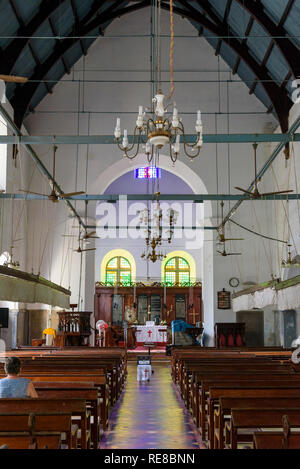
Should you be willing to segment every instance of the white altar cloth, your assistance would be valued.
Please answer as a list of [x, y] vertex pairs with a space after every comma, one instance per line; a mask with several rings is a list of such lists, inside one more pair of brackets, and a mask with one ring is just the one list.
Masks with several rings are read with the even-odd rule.
[[139, 326], [136, 326], [136, 341], [139, 343], [166, 343], [167, 341], [167, 326], [150, 326], [143, 325]]
[[151, 377], [152, 369], [151, 370], [151, 365], [138, 365], [137, 368], [137, 381], [149, 381]]

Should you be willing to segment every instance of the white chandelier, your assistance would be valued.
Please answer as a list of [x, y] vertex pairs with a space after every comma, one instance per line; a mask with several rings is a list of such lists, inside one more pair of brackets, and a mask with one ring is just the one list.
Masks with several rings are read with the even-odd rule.
[[[172, 162], [176, 162], [180, 149], [180, 135], [182, 135], [183, 146], [185, 154], [190, 158], [194, 158], [199, 155], [203, 143], [202, 132], [201, 110], [198, 110], [197, 115], [195, 128], [197, 135], [195, 143], [188, 143], [186, 138], [184, 126], [178, 115], [178, 111], [176, 107], [173, 108], [173, 113], [172, 118], [165, 117], [166, 110], [164, 103], [165, 97], [160, 89], [153, 99], [155, 106], [155, 118], [149, 118], [145, 120], [145, 112], [143, 112], [143, 106], [139, 106], [139, 110], [133, 134], [133, 141], [129, 143], [127, 130], [125, 128], [121, 144], [121, 135], [120, 118], [117, 119], [114, 135], [119, 148], [123, 152], [125, 157], [132, 159], [136, 157], [139, 152], [141, 144], [145, 144], [145, 152], [150, 163], [155, 152], [155, 148], [160, 149], [165, 145], [169, 145], [169, 154]], [[191, 148], [191, 152], [187, 151]]]
[[[184, 151], [187, 156], [192, 159], [196, 158], [200, 153], [203, 142], [202, 134], [203, 130], [200, 109], [197, 113], [195, 128], [197, 136], [193, 143], [188, 142], [182, 120], [178, 115], [178, 111], [175, 102], [173, 106], [173, 114], [166, 116], [168, 105], [165, 104], [165, 97], [161, 89], [161, 68], [160, 21], [161, 1], [158, 2], [157, 62], [157, 91], [152, 101], [154, 105], [151, 115], [146, 118], [146, 113], [143, 106], [138, 106], [138, 114], [135, 127], [133, 131], [133, 137], [131, 142], [129, 142], [127, 129], [124, 130], [121, 143], [121, 133], [120, 118], [117, 118], [114, 134], [116, 142], [119, 148], [127, 158], [132, 159], [136, 157], [139, 152], [141, 144], [145, 146], [145, 152], [147, 156], [148, 162], [151, 162], [155, 153], [165, 146], [169, 147], [169, 155], [173, 163], [176, 161], [180, 152], [180, 144], [182, 141]], [[171, 92], [167, 101], [171, 98], [174, 90], [173, 69], [173, 49], [174, 41], [173, 18], [173, 2], [170, 0], [171, 35], [170, 56], [171, 86]]]

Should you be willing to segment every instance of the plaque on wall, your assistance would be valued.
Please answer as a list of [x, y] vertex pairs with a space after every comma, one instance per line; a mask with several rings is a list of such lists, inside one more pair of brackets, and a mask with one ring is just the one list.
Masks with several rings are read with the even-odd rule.
[[223, 290], [219, 292], [218, 293], [218, 309], [231, 309], [231, 299], [230, 292], [225, 290], [223, 287]]

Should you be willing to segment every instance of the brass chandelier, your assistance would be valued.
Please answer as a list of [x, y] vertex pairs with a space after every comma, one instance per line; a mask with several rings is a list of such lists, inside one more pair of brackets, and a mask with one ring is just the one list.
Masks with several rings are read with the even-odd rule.
[[146, 249], [141, 256], [144, 260], [150, 260], [154, 263], [158, 260], [163, 260], [167, 256], [160, 251], [156, 253], [156, 249], [162, 246], [163, 238], [163, 220], [166, 219], [168, 225], [167, 236], [167, 242], [170, 244], [174, 234], [174, 226], [177, 221], [178, 216], [178, 212], [169, 207], [166, 214], [164, 217], [159, 201], [160, 192], [156, 192], [156, 206], [152, 212], [152, 217], [149, 209], [146, 208], [140, 212], [140, 223], [146, 225], [147, 227], [145, 231], [146, 239]]
[[[114, 134], [116, 142], [123, 155], [131, 160], [138, 155], [141, 145], [144, 145], [146, 155], [149, 163], [152, 161], [156, 149], [159, 150], [165, 146], [169, 147], [169, 155], [173, 163], [176, 161], [180, 152], [180, 142], [182, 141], [185, 154], [192, 159], [196, 158], [200, 153], [201, 148], [203, 144], [201, 110], [197, 111], [195, 128], [197, 135], [195, 142], [191, 143], [187, 142], [184, 125], [178, 114], [178, 110], [175, 102], [173, 105], [173, 112], [171, 116], [166, 116], [168, 104], [165, 103], [165, 97], [161, 89], [161, 66], [160, 23], [161, 1], [158, 0], [157, 8], [158, 12], [157, 45], [157, 91], [152, 101], [154, 108], [147, 118], [146, 113], [147, 109], [140, 105], [138, 109], [138, 114], [135, 127], [133, 133], [133, 139], [129, 143], [127, 129], [124, 130], [121, 142], [121, 133], [120, 118], [117, 118]], [[171, 82], [171, 92], [166, 101], [170, 99], [174, 91], [173, 68], [173, 55], [174, 41], [173, 18], [173, 2], [170, 0], [171, 35], [170, 58]]]

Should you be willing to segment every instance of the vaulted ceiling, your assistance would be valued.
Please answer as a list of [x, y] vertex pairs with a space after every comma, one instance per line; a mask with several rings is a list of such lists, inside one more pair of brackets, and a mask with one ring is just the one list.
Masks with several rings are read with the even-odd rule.
[[[25, 76], [30, 80], [24, 84], [11, 83], [7, 85], [7, 97], [13, 106], [15, 114], [15, 121], [19, 127], [24, 119], [53, 88], [58, 81], [67, 73], [82, 55], [86, 55], [91, 44], [100, 36], [104, 35], [107, 27], [113, 20], [135, 11], [155, 4], [155, 0], [127, 1], [85, 0], [0, 0], [0, 74], [9, 74]], [[288, 130], [288, 113], [293, 104], [291, 97], [293, 90], [292, 83], [295, 78], [300, 77], [300, 0], [174, 0], [174, 13], [190, 21], [199, 33], [214, 47], [216, 55], [220, 55], [230, 67], [247, 85], [250, 93], [254, 93], [265, 106], [267, 112], [272, 112], [277, 118], [283, 132]], [[163, 9], [169, 10], [169, 1], [162, 0], [161, 4]]]

